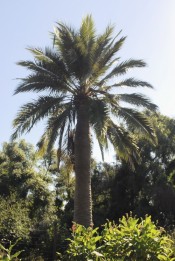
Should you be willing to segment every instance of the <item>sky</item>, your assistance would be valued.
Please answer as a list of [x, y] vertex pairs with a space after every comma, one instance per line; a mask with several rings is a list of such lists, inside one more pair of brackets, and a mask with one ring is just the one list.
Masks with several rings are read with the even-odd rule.
[[[0, 46], [0, 56], [1, 60], [0, 71], [0, 91], [1, 95], [0, 110], [1, 127], [0, 130], [0, 144], [9, 140], [12, 133], [12, 122], [21, 105], [37, 96], [30, 94], [19, 94], [14, 96], [13, 93], [20, 81], [16, 79], [29, 75], [26, 70], [16, 65], [19, 60], [25, 60], [32, 59], [31, 54], [25, 49], [28, 47], [39, 47], [52, 46], [51, 33], [57, 22], [61, 21], [71, 25], [76, 28], [79, 28], [82, 18], [88, 14], [92, 14], [98, 33], [103, 32], [108, 24], [115, 24], [116, 35], [122, 28], [122, 35], [127, 37], [125, 44], [119, 54], [122, 61], [130, 58], [143, 59], [149, 66], [132, 72], [135, 77], [149, 82], [154, 86], [154, 90], [148, 90], [144, 91], [159, 107], [161, 113], [171, 117], [175, 117], [175, 28], [175, 0], [97, 0], [90, 0], [86, 1], [76, 0], [66, 0], [62, 1], [58, 0], [14, 0], [0, 0], [0, 33], [1, 37]], [[21, 137], [36, 145], [43, 130], [44, 125], [38, 125], [28, 134]]]

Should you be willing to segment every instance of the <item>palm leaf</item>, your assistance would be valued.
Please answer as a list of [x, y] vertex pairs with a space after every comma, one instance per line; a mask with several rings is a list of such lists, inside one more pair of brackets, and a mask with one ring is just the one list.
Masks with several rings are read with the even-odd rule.
[[32, 102], [28, 103], [21, 107], [21, 108], [13, 122], [13, 125], [16, 130], [12, 135], [12, 139], [16, 139], [17, 137], [25, 132], [29, 132], [37, 122], [48, 116], [56, 111], [57, 111], [64, 106], [66, 105], [62, 103], [64, 100], [64, 96], [60, 97], [43, 96]]
[[109, 81], [112, 77], [116, 77], [124, 74], [130, 69], [138, 67], [138, 68], [141, 67], [145, 67], [146, 65], [146, 63], [142, 60], [136, 60], [130, 59], [130, 60], [123, 62], [119, 64], [106, 76], [101, 80], [99, 84], [100, 86], [104, 84], [108, 79]]
[[143, 81], [138, 80], [133, 78], [130, 78], [126, 79], [118, 83], [111, 85], [110, 88], [113, 87], [124, 87], [122, 86], [127, 87], [144, 87], [153, 88], [153, 87], [150, 83]]
[[[93, 75], [92, 73], [93, 81], [94, 81], [98, 78], [106, 73], [116, 61], [118, 61], [119, 58], [114, 58], [115, 54], [119, 51], [124, 42], [126, 38], [127, 37], [122, 37], [116, 42], [113, 41], [115, 40], [111, 40], [111, 41], [106, 48], [104, 48], [101, 52], [97, 58], [95, 55], [96, 59], [96, 60], [93, 66]], [[98, 85], [102, 85], [101, 81]]]
[[139, 152], [138, 147], [134, 138], [126, 129], [113, 123], [111, 120], [107, 131], [107, 136], [110, 141], [114, 147], [116, 151], [118, 157], [123, 160], [130, 163], [131, 167], [134, 168], [134, 163], [135, 161], [139, 161]]
[[[73, 105], [70, 104], [58, 114], [56, 114], [49, 118], [48, 122], [47, 123], [46, 132], [48, 137], [49, 143], [48, 141], [47, 151], [50, 151], [52, 148], [57, 138], [60, 137], [62, 138], [64, 134], [66, 124], [68, 121], [68, 125], [67, 128], [70, 128], [68, 127], [70, 123], [69, 121], [70, 117], [71, 106]], [[58, 142], [61, 144], [61, 141]]]
[[142, 113], [134, 109], [119, 107], [117, 113], [119, 117], [123, 118], [127, 125], [128, 125], [129, 129], [133, 130], [137, 129], [139, 131], [143, 132], [155, 142], [156, 142], [156, 138], [154, 129], [151, 123], [148, 118], [147, 116]]
[[117, 95], [118, 99], [124, 102], [129, 103], [138, 107], [142, 107], [153, 111], [157, 110], [157, 106], [153, 103], [145, 96], [141, 94], [133, 93], [131, 94], [121, 94]]

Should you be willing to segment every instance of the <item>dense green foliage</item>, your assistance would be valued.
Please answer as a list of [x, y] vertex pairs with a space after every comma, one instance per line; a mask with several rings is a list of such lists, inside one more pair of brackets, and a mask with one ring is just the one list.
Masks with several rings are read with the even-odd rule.
[[56, 218], [55, 192], [50, 189], [52, 182], [52, 178], [49, 172], [47, 173], [45, 164], [37, 155], [32, 146], [24, 141], [20, 141], [19, 143], [4, 143], [2, 150], [0, 153], [0, 240], [5, 240], [5, 247], [10, 240], [13, 241], [21, 237], [20, 245], [26, 250], [26, 254], [30, 254], [39, 252], [41, 253], [46, 251], [46, 256], [52, 253], [52, 250], [46, 250], [46, 246], [52, 245], [53, 237], [53, 225]]
[[[73, 212], [74, 179], [73, 170], [73, 165], [71, 165], [67, 157], [60, 162], [59, 172], [57, 166], [57, 153], [54, 151], [50, 154], [44, 157], [34, 150], [32, 146], [24, 141], [9, 143], [5, 143], [0, 152], [0, 241], [7, 250], [9, 246], [9, 241], [15, 242], [16, 238], [21, 238], [12, 253], [13, 254], [21, 250], [25, 250], [20, 255], [23, 260], [34, 260], [40, 256], [40, 260], [52, 260], [55, 256], [56, 252], [65, 253], [66, 249], [74, 248], [79, 244], [77, 252], [85, 251], [90, 259], [97, 258], [108, 258], [108, 254], [103, 248], [102, 239], [109, 234], [111, 225], [114, 229], [119, 229], [117, 224], [120, 217], [132, 211], [133, 215], [144, 218], [145, 214], [151, 215], [152, 219], [171, 233], [174, 241], [174, 226], [175, 214], [174, 210], [175, 194], [175, 182], [174, 178], [175, 166], [174, 162], [175, 148], [175, 120], [158, 114], [156, 115], [151, 115], [152, 120], [156, 130], [158, 142], [156, 146], [147, 140], [142, 136], [137, 135], [138, 143], [140, 147], [140, 162], [135, 165], [135, 170], [131, 169], [126, 163], [118, 160], [116, 164], [98, 163], [92, 160], [92, 186], [94, 210], [94, 225], [100, 227], [100, 229], [88, 230], [81, 228], [81, 240], [73, 241], [67, 241], [66, 238], [70, 238], [70, 227], [72, 226]], [[129, 236], [127, 235], [121, 239], [118, 235], [116, 240], [114, 233], [111, 237], [111, 249]], [[164, 233], [163, 229], [159, 230], [154, 230], [151, 221], [148, 229], [153, 229], [154, 234], [156, 239], [156, 233]], [[85, 250], [83, 241], [85, 237], [97, 239], [92, 240], [86, 245], [87, 249]], [[142, 239], [147, 241], [152, 247], [157, 244], [151, 243], [154, 238], [147, 238], [146, 234]], [[100, 226], [106, 222], [106, 219], [115, 220], [115, 224], [110, 222], [104, 227]], [[139, 250], [143, 241], [135, 237]], [[140, 220], [135, 226], [136, 232], [140, 225]], [[143, 226], [146, 224], [143, 218]], [[122, 245], [124, 248], [124, 241]]]
[[[147, 216], [143, 219], [136, 218], [131, 215], [127, 215], [121, 218], [117, 226], [114, 222], [108, 222], [101, 227], [101, 232], [99, 232], [99, 228], [86, 228], [80, 225], [74, 223], [72, 230], [72, 236], [68, 239], [69, 243], [67, 250], [62, 254], [57, 252], [57, 257], [53, 260], [90, 261], [101, 261], [140, 261], [138, 260], [147, 261], [175, 261], [174, 244], [163, 228], [159, 228], [151, 221], [151, 217]], [[22, 251], [14, 251], [13, 249], [17, 242], [14, 244], [10, 244], [8, 248], [0, 244], [0, 261], [10, 261], [15, 260], [20, 255]], [[47, 260], [40, 257], [37, 260]], [[35, 260], [30, 258], [28, 259], [21, 259], [24, 260]]]
[[99, 233], [97, 228], [94, 229], [90, 228], [87, 229], [82, 226], [78, 225], [74, 225], [73, 238], [69, 239], [70, 243], [67, 250], [65, 255], [60, 260], [65, 259], [63, 260], [87, 261], [87, 260], [126, 261], [124, 260], [136, 261], [140, 260], [145, 261], [149, 260], [156, 261], [160, 260], [171, 261], [175, 260], [175, 257], [173, 251], [173, 243], [169, 237], [164, 232], [163, 228], [158, 229], [152, 221], [150, 216], [144, 217], [146, 218], [140, 220], [131, 216], [124, 216], [119, 220], [119, 224], [117, 225], [113, 222], [109, 222], [103, 226], [102, 233]]
[[[22, 250], [15, 252], [13, 250], [16, 245], [17, 244], [19, 240], [17, 240], [13, 245], [10, 241], [9, 247], [8, 245], [8, 248], [4, 247], [1, 243], [0, 246], [0, 261], [11, 261], [20, 260], [16, 258], [20, 257], [18, 256], [24, 251]], [[12, 253], [13, 252], [15, 253]]]
[[137, 136], [138, 142], [140, 149], [140, 162], [135, 164], [135, 170], [131, 169], [128, 165], [123, 162], [118, 162], [118, 164], [101, 164], [96, 166], [92, 179], [92, 185], [94, 193], [94, 220], [97, 225], [104, 223], [106, 218], [117, 221], [123, 215], [131, 211], [137, 216], [142, 217], [147, 214], [151, 215], [154, 221], [158, 221], [159, 225], [170, 229], [174, 227], [175, 213], [174, 205], [175, 199], [175, 184], [174, 175], [175, 167], [174, 163], [175, 157], [175, 120], [158, 114], [157, 115], [151, 114], [150, 116], [155, 127], [158, 141], [156, 146], [149, 141], [145, 140], [144, 136]]

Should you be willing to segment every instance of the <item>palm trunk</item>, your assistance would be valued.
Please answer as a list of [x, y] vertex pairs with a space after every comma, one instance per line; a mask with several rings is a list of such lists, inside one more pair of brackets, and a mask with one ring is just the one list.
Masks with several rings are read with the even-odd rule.
[[76, 182], [75, 187], [74, 210], [74, 221], [78, 224], [84, 225], [86, 227], [92, 226], [92, 205], [91, 186], [90, 163], [91, 154], [90, 135], [89, 117], [88, 108], [88, 102], [84, 98], [79, 105], [77, 111], [77, 122], [75, 136], [75, 168]]

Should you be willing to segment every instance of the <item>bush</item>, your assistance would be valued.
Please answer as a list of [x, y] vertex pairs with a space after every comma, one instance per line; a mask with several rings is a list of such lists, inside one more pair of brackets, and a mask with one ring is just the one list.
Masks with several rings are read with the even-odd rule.
[[22, 259], [18, 259], [18, 257], [21, 253], [22, 251], [23, 253], [23, 250], [15, 252], [13, 250], [16, 245], [17, 244], [19, 240], [17, 240], [13, 245], [10, 241], [8, 249], [7, 247], [4, 247], [4, 245], [0, 244], [0, 261], [11, 261], [20, 260]]
[[96, 260], [95, 257], [100, 256], [100, 255], [97, 251], [97, 243], [100, 241], [101, 237], [98, 232], [98, 228], [93, 229], [91, 228], [87, 228], [87, 229], [84, 227], [83, 226], [74, 224], [73, 227], [73, 232], [72, 234], [73, 238], [67, 240], [71, 242], [70, 243], [66, 252], [66, 254], [63, 259], [68, 260], [74, 260], [78, 261], [89, 260]]
[[158, 229], [155, 224], [151, 221], [151, 217], [147, 216], [143, 219], [140, 220], [131, 216], [125, 216], [119, 221], [119, 225], [117, 225], [112, 222], [108, 222], [104, 227], [102, 234], [103, 244], [101, 250], [107, 260], [156, 260], [164, 260], [169, 261], [175, 260], [173, 257], [172, 242], [169, 237], [165, 235], [165, 232], [163, 228]]
[[79, 225], [74, 226], [74, 230], [72, 234], [72, 239], [68, 239], [70, 243], [65, 255], [60, 260], [77, 260], [85, 261], [89, 260], [124, 261], [128, 260], [133, 261], [145, 261], [149, 260], [154, 261], [158, 260], [167, 261], [171, 261], [175, 260], [172, 249], [173, 245], [173, 241], [166, 235], [163, 228], [158, 229], [152, 221], [150, 216], [146, 216], [145, 219], [138, 219], [132, 216], [126, 215], [120, 219], [118, 226], [113, 222], [109, 222], [103, 226], [101, 235], [99, 235], [98, 228], [93, 229], [91, 228], [85, 228]]

